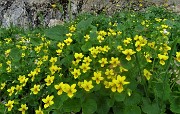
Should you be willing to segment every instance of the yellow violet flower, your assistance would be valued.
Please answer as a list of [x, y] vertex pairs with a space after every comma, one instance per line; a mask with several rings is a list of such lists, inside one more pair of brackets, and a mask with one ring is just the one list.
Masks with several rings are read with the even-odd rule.
[[89, 64], [82, 63], [82, 64], [83, 65], [79, 66], [83, 71], [83, 73], [84, 73], [88, 72], [86, 71], [90, 69]]
[[120, 68], [120, 72], [127, 72], [128, 70], [129, 69], [125, 69], [125, 68], [121, 66]]
[[28, 110], [28, 106], [27, 108], [26, 104], [21, 104], [21, 108], [17, 109], [23, 113], [21, 114], [25, 114], [25, 111]]
[[68, 37], [72, 37], [72, 33], [69, 33], [65, 35]]
[[92, 85], [92, 81], [90, 81], [84, 80], [84, 81], [81, 85], [81, 87], [85, 89], [85, 91], [89, 91], [95, 86]]
[[81, 57], [82, 59], [84, 55], [81, 53], [75, 53], [74, 55], [75, 59], [81, 61]]
[[57, 57], [51, 57], [51, 59], [49, 60], [52, 64], [53, 63], [57, 62]]
[[130, 61], [131, 59], [131, 55], [135, 54], [136, 52], [131, 49], [127, 49], [124, 51], [121, 52], [126, 55], [126, 60]]
[[118, 74], [117, 79], [115, 82], [117, 87], [117, 91], [120, 93], [124, 90], [123, 87], [123, 85], [129, 84], [131, 82], [127, 82], [125, 81], [126, 77], [125, 76], [121, 76], [119, 75]]
[[93, 60], [88, 56], [86, 57], [84, 57], [83, 62], [86, 64], [91, 64], [89, 63]]
[[5, 105], [8, 109], [8, 111], [11, 111], [13, 107], [14, 101], [13, 99], [12, 101], [10, 100], [9, 99], [8, 103], [5, 104]]
[[58, 90], [57, 94], [60, 95], [64, 92], [63, 91], [64, 85], [62, 81], [60, 84], [54, 86], [56, 90]]
[[46, 79], [44, 79], [46, 83], [47, 86], [50, 86], [52, 84], [54, 80], [54, 76], [52, 76], [48, 75]]
[[99, 72], [94, 72], [94, 77], [92, 77], [92, 80], [95, 80], [97, 84], [99, 84], [101, 80], [105, 79], [101, 76], [101, 71], [97, 71]]
[[76, 69], [75, 67], [74, 71], [71, 72], [73, 75], [75, 79], [79, 77], [81, 74], [80, 69]]
[[101, 65], [101, 67], [104, 67], [105, 64], [108, 64], [107, 58], [102, 58], [102, 59], [98, 61]]
[[75, 25], [71, 25], [69, 28], [70, 33], [71, 32], [73, 32], [77, 29], [73, 26]]
[[43, 111], [42, 111], [40, 106], [39, 105], [39, 110], [35, 110], [35, 114], [44, 114]]
[[115, 57], [111, 57], [111, 61], [110, 62], [113, 67], [115, 67], [119, 65], [120, 64], [120, 60], [119, 62], [118, 57], [114, 58]]
[[57, 70], [58, 72], [62, 69], [56, 65], [52, 65], [49, 69], [52, 75], [53, 75]]
[[179, 63], [180, 61], [180, 52], [176, 52], [176, 59]]
[[15, 87], [13, 86], [9, 89], [6, 90], [9, 92], [9, 96], [12, 96], [13, 92], [14, 94]]
[[105, 88], [110, 88], [111, 84], [110, 86], [111, 83], [107, 81], [104, 81]]
[[56, 45], [61, 49], [64, 49], [62, 48], [66, 45], [62, 42], [60, 42]]
[[57, 50], [56, 51], [57, 55], [60, 56], [62, 52], [62, 51], [63, 50], [59, 49]]
[[1, 83], [1, 89], [0, 87], [1, 90], [4, 89], [4, 88], [6, 84], [7, 83]]
[[71, 98], [74, 96], [74, 92], [75, 94], [77, 90], [75, 89], [76, 85], [77, 84], [72, 84], [71, 86], [67, 84], [65, 84], [63, 90], [63, 91], [67, 93], [68, 97]]
[[69, 37], [63, 41], [66, 43], [66, 45], [70, 45], [73, 40]]
[[34, 93], [32, 94], [38, 94], [38, 93], [40, 90], [40, 85], [36, 85], [36, 83], [33, 88], [29, 89]]
[[169, 58], [169, 57], [165, 55], [158, 54], [158, 58], [160, 59], [160, 63], [161, 65], [165, 65], [165, 62], [163, 62]]
[[86, 42], [87, 41], [91, 38], [90, 37], [89, 35], [85, 35], [84, 37]]
[[53, 95], [49, 96], [49, 95], [45, 98], [41, 100], [46, 104], [44, 104], [44, 108], [46, 108], [54, 104], [53, 98], [55, 97]]
[[143, 70], [144, 76], [145, 76], [147, 80], [149, 80], [152, 74], [146, 69]]

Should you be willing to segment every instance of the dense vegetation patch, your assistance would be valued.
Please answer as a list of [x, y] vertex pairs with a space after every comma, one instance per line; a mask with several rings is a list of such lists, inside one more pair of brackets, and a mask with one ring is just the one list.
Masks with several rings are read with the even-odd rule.
[[80, 15], [77, 19], [72, 22], [46, 29], [39, 29], [31, 31], [25, 31], [17, 28], [1, 29], [0, 35], [0, 102], [0, 113], [7, 113], [11, 114], [18, 113], [54, 114], [65, 113], [77, 113], [90, 114], [94, 113], [103, 114], [107, 114], [111, 113], [118, 114], [122, 113], [125, 114], [133, 113], [138, 114], [145, 113], [150, 114], [171, 113], [180, 113], [180, 86], [178, 82], [180, 75], [179, 69], [180, 63], [180, 52], [179, 48], [180, 38], [179, 32], [180, 24], [179, 16], [164, 9], [155, 7], [147, 9], [145, 12], [132, 12], [127, 11], [118, 13], [110, 17], [105, 15], [100, 15], [96, 16], [89, 14]]

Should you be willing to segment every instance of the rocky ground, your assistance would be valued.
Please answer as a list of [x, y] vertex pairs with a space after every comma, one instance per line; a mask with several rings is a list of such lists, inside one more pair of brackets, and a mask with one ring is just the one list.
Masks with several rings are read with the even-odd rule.
[[[94, 12], [98, 14], [99, 13], [104, 11], [108, 14], [112, 14], [113, 12], [121, 10], [127, 8], [125, 9], [141, 10], [149, 6], [154, 5], [163, 5], [173, 10], [178, 13], [180, 12], [180, 1], [178, 0], [170, 0], [172, 1], [165, 0], [134, 0], [69, 0], [71, 3], [69, 7], [68, 4], [68, 0], [6, 0], [0, 0], [0, 24], [4, 27], [9, 27], [11, 24], [19, 26], [28, 27], [33, 27], [41, 25], [44, 26], [52, 26], [58, 23], [63, 23], [63, 21], [68, 21], [70, 17], [70, 13], [74, 18], [78, 13], [83, 12]], [[52, 6], [55, 4], [57, 6]]]

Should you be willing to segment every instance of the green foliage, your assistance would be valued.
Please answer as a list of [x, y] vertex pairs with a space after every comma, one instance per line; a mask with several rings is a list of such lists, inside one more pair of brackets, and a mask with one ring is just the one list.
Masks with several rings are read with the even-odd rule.
[[0, 113], [23, 113], [22, 108], [26, 104], [27, 109], [24, 113], [36, 113], [39, 111], [45, 114], [59, 114], [59, 112], [66, 114], [72, 113], [95, 114], [161, 114], [170, 112], [173, 113], [180, 113], [180, 92], [180, 87], [178, 82], [179, 78], [178, 70], [179, 72], [180, 53], [178, 47], [180, 43], [179, 38], [179, 16], [162, 8], [151, 7], [142, 12], [125, 11], [117, 13], [111, 17], [104, 15], [95, 15], [88, 14], [80, 15], [75, 21], [61, 25], [41, 30], [25, 31], [12, 30], [13, 28], [0, 30], [0, 89]]

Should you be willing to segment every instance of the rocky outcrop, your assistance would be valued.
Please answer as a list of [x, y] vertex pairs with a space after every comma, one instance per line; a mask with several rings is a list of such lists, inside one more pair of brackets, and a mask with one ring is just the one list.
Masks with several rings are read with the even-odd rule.
[[[70, 19], [68, 18], [74, 18], [78, 14], [82, 12], [93, 12], [99, 14], [97, 13], [105, 12], [108, 14], [112, 14], [116, 11], [118, 10], [118, 11], [126, 8], [136, 10], [140, 10], [148, 6], [148, 5], [157, 4], [161, 5], [162, 4], [166, 1], [168, 5], [172, 5], [176, 4], [176, 6], [172, 7], [176, 12], [180, 12], [180, 1], [178, 0], [173, 0], [169, 1], [165, 0], [152, 0], [152, 2], [148, 2], [144, 0], [0, 0], [0, 25], [4, 27], [8, 27], [12, 25], [22, 26], [26, 28], [26, 27], [45, 26], [51, 26], [55, 25], [59, 23], [63, 23], [63, 21], [66, 21]], [[139, 7], [139, 2], [142, 6]], [[69, 3], [68, 5], [69, 1], [71, 1], [70, 4]]]

